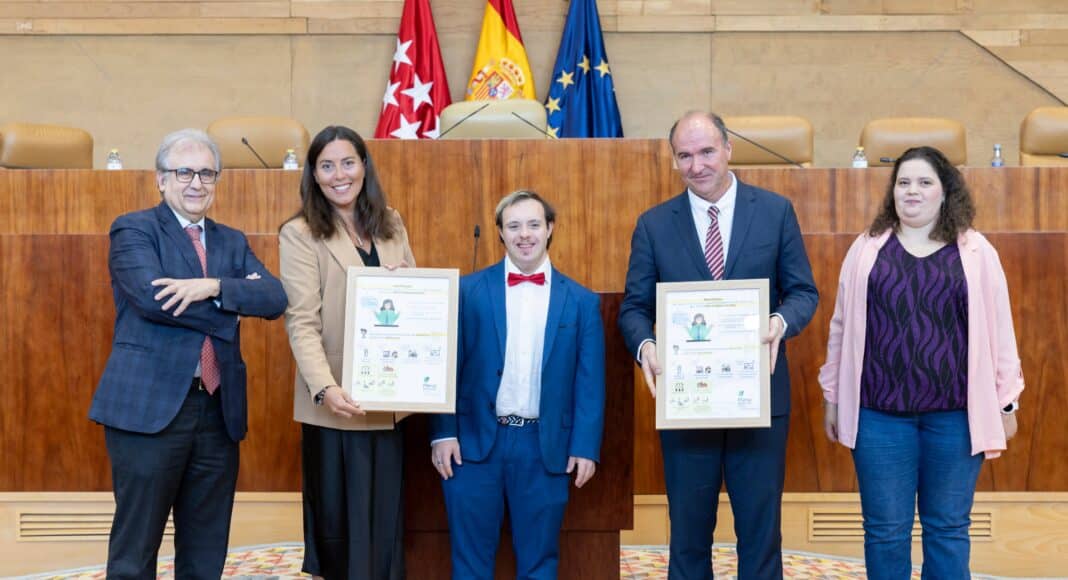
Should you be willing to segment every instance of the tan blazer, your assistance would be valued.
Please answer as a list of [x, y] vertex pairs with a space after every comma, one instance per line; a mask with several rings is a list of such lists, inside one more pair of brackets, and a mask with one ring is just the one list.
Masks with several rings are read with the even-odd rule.
[[[370, 412], [366, 415], [345, 419], [330, 413], [326, 406], [315, 406], [314, 396], [329, 385], [342, 385], [347, 267], [363, 265], [361, 257], [343, 229], [339, 227], [335, 235], [329, 239], [317, 240], [313, 237], [304, 218], [297, 218], [283, 225], [279, 235], [280, 263], [280, 278], [287, 294], [286, 327], [297, 368], [294, 393], [294, 419], [299, 422], [345, 430], [392, 429], [396, 421], [407, 415], [384, 412]], [[399, 230], [391, 240], [374, 239], [382, 265], [394, 265], [404, 261], [410, 266], [415, 266], [406, 231], [398, 213], [391, 209]]]

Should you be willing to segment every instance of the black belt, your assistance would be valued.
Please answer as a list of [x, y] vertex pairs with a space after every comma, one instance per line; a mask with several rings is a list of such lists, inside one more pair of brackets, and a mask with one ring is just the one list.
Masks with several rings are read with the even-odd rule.
[[506, 416], [497, 416], [497, 422], [501, 425], [517, 427], [522, 427], [526, 425], [535, 424], [539, 422], [539, 418], [526, 418], [515, 415], [510, 415]]
[[[202, 391], [200, 392], [208, 393], [206, 386], [201, 377], [194, 377], [191, 382], [190, 389], [191, 392]], [[213, 394], [209, 394], [209, 396], [213, 396]]]

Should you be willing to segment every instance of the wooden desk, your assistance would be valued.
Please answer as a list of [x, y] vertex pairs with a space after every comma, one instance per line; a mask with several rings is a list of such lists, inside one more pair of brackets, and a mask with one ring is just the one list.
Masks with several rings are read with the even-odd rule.
[[[107, 268], [107, 229], [116, 215], [159, 203], [151, 171], [41, 171], [0, 171], [0, 368], [5, 369], [4, 404], [0, 406], [0, 445], [4, 458], [0, 491], [107, 491], [110, 485], [101, 429], [85, 419], [90, 400], [110, 348], [113, 311]], [[523, 186], [544, 194], [559, 210], [552, 251], [554, 265], [605, 296], [607, 337], [618, 340], [612, 313], [623, 287], [632, 229], [639, 213], [681, 191], [664, 141], [645, 140], [371, 142], [370, 147], [390, 201], [404, 216], [420, 266], [471, 269], [474, 225], [482, 227], [477, 266], [487, 266], [504, 256], [494, 232], [492, 211], [500, 196]], [[1068, 168], [975, 168], [964, 171], [977, 202], [977, 226], [999, 250], [1008, 278], [1027, 391], [1023, 394], [1019, 434], [1004, 457], [984, 465], [979, 484], [980, 491], [1068, 491], [1068, 428], [1068, 391], [1062, 387], [1068, 368], [1063, 350], [1068, 341]], [[867, 226], [885, 190], [890, 169], [764, 169], [737, 171], [739, 179], [782, 193], [794, 201], [822, 300], [812, 324], [787, 346], [794, 393], [785, 488], [792, 492], [855, 491], [853, 468], [847, 451], [824, 440], [817, 372], [822, 360], [841, 259], [856, 234]], [[299, 428], [291, 420], [293, 366], [282, 322], [246, 321], [242, 346], [249, 370], [249, 437], [242, 446], [241, 491], [299, 491]], [[248, 233], [254, 251], [277, 273], [277, 228], [297, 209], [299, 175], [275, 170], [224, 171], [211, 217]], [[614, 392], [633, 403], [633, 429], [620, 429], [604, 444], [608, 459], [591, 490], [600, 490], [609, 478], [625, 478], [636, 494], [664, 493], [658, 439], [653, 428], [653, 405], [640, 383], [630, 387], [633, 365], [619, 361], [615, 381], [629, 381]], [[408, 434], [412, 453], [409, 490], [438, 494], [436, 485], [417, 476], [428, 455], [416, 421]], [[415, 532], [440, 528], [442, 514], [408, 510], [408, 525]], [[584, 491], [574, 496], [573, 506], [601, 505]], [[586, 526], [584, 518], [571, 512], [568, 525]], [[632, 464], [614, 451], [632, 449]], [[629, 513], [612, 524], [629, 525]], [[619, 353], [612, 361], [630, 360], [628, 353]]]

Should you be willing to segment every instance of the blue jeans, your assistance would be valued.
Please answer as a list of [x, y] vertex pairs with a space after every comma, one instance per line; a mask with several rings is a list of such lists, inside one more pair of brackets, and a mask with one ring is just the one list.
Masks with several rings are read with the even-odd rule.
[[858, 434], [853, 456], [858, 478], [865, 532], [865, 557], [868, 576], [871, 580], [909, 578], [911, 573], [911, 534], [917, 502], [922, 531], [923, 562], [922, 577], [942, 580], [969, 579], [970, 538], [968, 534], [975, 487], [983, 458], [982, 454], [972, 455], [966, 410], [909, 414], [888, 413], [862, 408], [859, 417]]

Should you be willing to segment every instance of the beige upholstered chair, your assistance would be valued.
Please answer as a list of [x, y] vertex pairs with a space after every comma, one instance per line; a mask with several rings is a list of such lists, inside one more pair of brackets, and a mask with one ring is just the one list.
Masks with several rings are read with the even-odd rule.
[[543, 139], [547, 137], [547, 114], [541, 102], [527, 99], [509, 99], [507, 100], [475, 101], [462, 101], [451, 104], [442, 111], [440, 119], [441, 139]]
[[206, 131], [216, 142], [219, 147], [223, 168], [262, 168], [263, 165], [242, 141], [244, 137], [270, 168], [281, 168], [287, 149], [293, 149], [301, 166], [304, 165], [310, 140], [308, 131], [299, 121], [285, 117], [263, 117], [235, 117], [219, 119], [211, 123]]
[[[805, 167], [810, 167], [813, 159], [814, 141], [813, 127], [806, 118], [794, 116], [738, 116], [723, 118], [728, 129]], [[796, 166], [735, 135], [728, 135], [732, 148], [730, 164], [734, 166], [763, 167], [791, 167]]]
[[1020, 133], [1020, 166], [1068, 166], [1068, 107], [1041, 107], [1032, 111], [1021, 124]]
[[12, 122], [0, 127], [0, 167], [10, 168], [89, 169], [93, 168], [93, 138], [89, 133], [81, 129], [61, 126]]
[[954, 120], [942, 118], [889, 118], [872, 120], [864, 128], [860, 137], [860, 145], [864, 147], [869, 166], [882, 166], [893, 165], [894, 161], [907, 149], [918, 146], [930, 146], [939, 149], [952, 164], [960, 166], [966, 164], [967, 158], [965, 131], [963, 124]]

